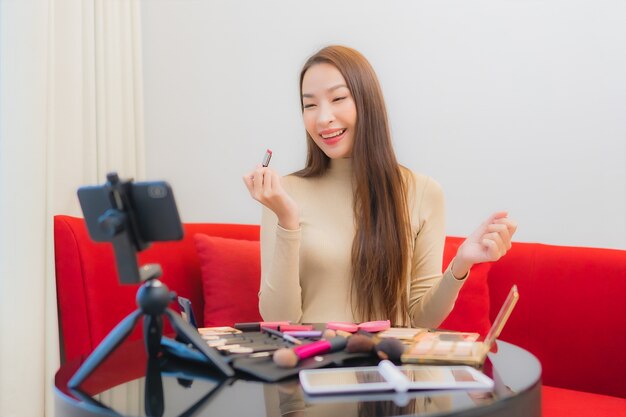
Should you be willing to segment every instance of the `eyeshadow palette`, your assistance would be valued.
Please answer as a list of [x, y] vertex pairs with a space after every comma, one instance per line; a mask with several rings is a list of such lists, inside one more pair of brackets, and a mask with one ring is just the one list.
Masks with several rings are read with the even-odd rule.
[[500, 334], [519, 298], [517, 288], [515, 284], [511, 289], [492, 326], [484, 341], [477, 341], [479, 335], [475, 333], [461, 333], [436, 331], [432, 332], [422, 332], [417, 334], [402, 356], [402, 362], [407, 363], [442, 364], [463, 364], [475, 366], [480, 366], [497, 338]]

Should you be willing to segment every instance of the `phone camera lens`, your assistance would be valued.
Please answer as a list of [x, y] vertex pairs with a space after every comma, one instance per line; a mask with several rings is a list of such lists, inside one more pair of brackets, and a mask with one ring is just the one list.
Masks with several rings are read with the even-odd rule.
[[148, 195], [152, 198], [162, 198], [166, 197], [167, 193], [167, 191], [165, 187], [158, 185], [152, 185], [154, 186], [149, 186], [147, 190], [148, 191]]

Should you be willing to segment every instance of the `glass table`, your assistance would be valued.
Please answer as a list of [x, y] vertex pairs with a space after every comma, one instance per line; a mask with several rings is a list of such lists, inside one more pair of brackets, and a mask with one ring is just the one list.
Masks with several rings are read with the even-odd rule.
[[221, 416], [314, 417], [331, 416], [348, 417], [421, 415], [430, 416], [541, 416], [541, 367], [537, 358], [524, 349], [503, 341], [497, 341], [497, 352], [490, 352], [482, 370], [495, 381], [493, 391], [419, 391], [403, 393], [310, 396], [303, 393], [297, 377], [276, 383], [267, 383], [239, 374], [233, 378], [225, 378], [205, 365], [168, 359], [148, 367], [142, 340], [128, 341], [115, 351], [81, 386], [80, 391], [71, 391], [67, 386], [68, 381], [81, 364], [81, 360], [69, 362], [61, 366], [55, 377], [55, 408], [57, 417], [118, 416]]

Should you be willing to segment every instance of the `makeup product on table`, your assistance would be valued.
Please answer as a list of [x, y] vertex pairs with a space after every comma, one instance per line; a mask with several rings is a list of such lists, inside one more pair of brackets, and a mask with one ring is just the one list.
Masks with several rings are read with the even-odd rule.
[[381, 320], [379, 321], [373, 321], [361, 323], [360, 324], [340, 322], [328, 322], [326, 326], [327, 329], [338, 330], [354, 333], [360, 330], [372, 333], [377, 332], [383, 331], [389, 329], [391, 325], [389, 320]]
[[300, 345], [290, 349], [278, 349], [273, 356], [274, 363], [280, 367], [287, 368], [292, 368], [296, 366], [300, 360], [306, 359], [315, 356], [330, 352], [334, 352], [342, 350], [346, 347], [347, 339], [342, 337], [336, 337], [328, 340], [321, 340], [307, 344]]
[[476, 366], [482, 365], [488, 353], [499, 336], [519, 297], [515, 284], [511, 289], [490, 330], [485, 338], [484, 342], [476, 341], [478, 334], [474, 333], [461, 333], [436, 331], [417, 334], [414, 342], [410, 345], [402, 356], [402, 362], [408, 363], [461, 364]]
[[396, 392], [404, 393], [408, 391], [409, 387], [409, 381], [405, 375], [389, 360], [382, 360], [378, 365], [378, 370], [385, 380], [392, 384]]
[[[278, 339], [273, 336], [268, 336], [270, 332], [251, 331], [253, 332], [243, 332], [232, 327], [211, 327], [207, 328], [199, 328], [200, 335], [207, 345], [217, 349], [224, 354], [247, 354], [265, 352], [272, 352], [282, 347], [289, 346], [288, 338], [282, 338]], [[260, 323], [246, 323], [253, 327], [258, 326]], [[279, 324], [273, 323], [277, 326]]]
[[328, 329], [326, 329], [324, 330], [322, 336], [323, 339], [330, 339], [337, 336], [337, 334], [335, 330], [326, 328]]
[[399, 328], [393, 327], [388, 329], [377, 334], [378, 338], [391, 338], [398, 339], [403, 341], [410, 342], [414, 341], [417, 335], [421, 333], [428, 332], [428, 328]]
[[322, 331], [318, 330], [299, 330], [301, 331], [295, 330], [297, 331], [284, 331], [283, 334], [288, 335], [299, 338], [321, 338], [322, 336]]
[[360, 334], [357, 334], [350, 337], [347, 341], [346, 351], [353, 353], [361, 352], [362, 353], [366, 353], [370, 352], [382, 359], [387, 359], [396, 362], [400, 362], [401, 357], [404, 352], [405, 347], [400, 340], [388, 338], [382, 340], [375, 337], [371, 337]]
[[303, 343], [302, 342], [293, 336], [286, 334], [276, 330], [269, 328], [263, 327], [262, 326], [261, 331], [272, 335], [283, 339], [293, 344], [297, 345], [301, 345]]
[[339, 330], [346, 331], [352, 333], [356, 332], [358, 329], [358, 325], [353, 323], [333, 322], [329, 322], [326, 324], [326, 328], [332, 330]]
[[226, 326], [220, 326], [218, 327], [206, 327], [198, 328], [198, 332], [202, 335], [221, 335], [236, 334], [240, 334], [241, 330], [232, 327]]
[[386, 330], [390, 328], [390, 320], [381, 320], [379, 321], [372, 321], [358, 324], [359, 330], [360, 330], [372, 333], [378, 332]]
[[347, 394], [388, 393], [394, 391], [402, 396], [405, 405], [409, 398], [404, 396], [407, 391], [420, 390], [452, 390], [491, 391], [494, 386], [494, 381], [481, 372], [468, 366], [423, 366], [407, 365], [398, 367], [388, 361], [381, 361], [377, 366], [323, 369], [304, 369], [299, 372], [300, 383], [304, 391], [309, 394]]
[[384, 339], [375, 344], [374, 349], [377, 355], [380, 359], [387, 360], [398, 363], [401, 362], [401, 357], [405, 350], [405, 345], [402, 344], [402, 342], [396, 339]]
[[288, 324], [284, 325], [279, 325], [277, 329], [278, 330], [284, 333], [286, 332], [293, 331], [310, 331], [314, 330], [314, 326], [313, 325], [291, 324]]
[[233, 327], [236, 329], [246, 332], [255, 331], [260, 331], [262, 327], [265, 328], [269, 328], [277, 330], [279, 325], [288, 325], [291, 323], [288, 321], [277, 321], [273, 322], [255, 322], [235, 323]]

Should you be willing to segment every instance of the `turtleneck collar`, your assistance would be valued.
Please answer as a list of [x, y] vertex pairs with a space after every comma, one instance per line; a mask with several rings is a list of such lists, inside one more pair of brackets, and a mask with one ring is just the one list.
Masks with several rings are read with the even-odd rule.
[[334, 174], [348, 174], [352, 172], [352, 158], [339, 158], [335, 159], [331, 159], [329, 167], [329, 173]]

